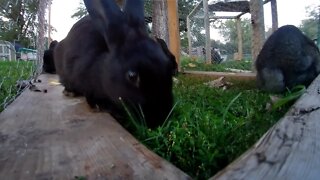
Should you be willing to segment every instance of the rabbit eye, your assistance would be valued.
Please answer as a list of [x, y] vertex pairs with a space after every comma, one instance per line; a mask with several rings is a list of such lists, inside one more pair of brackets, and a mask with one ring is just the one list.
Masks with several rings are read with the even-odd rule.
[[137, 87], [139, 87], [140, 81], [140, 79], [138, 73], [137, 73], [133, 71], [129, 70], [127, 73], [127, 79]]

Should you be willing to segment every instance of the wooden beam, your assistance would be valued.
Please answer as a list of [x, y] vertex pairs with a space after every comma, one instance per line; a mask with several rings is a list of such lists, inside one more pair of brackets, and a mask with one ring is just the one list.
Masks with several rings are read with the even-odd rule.
[[[236, 16], [211, 16], [213, 15], [209, 16], [210, 21], [212, 19], [235, 19], [238, 17]], [[193, 18], [199, 19], [203, 19], [206, 17], [204, 16], [193, 16]]]
[[319, 132], [320, 124], [319, 118], [320, 116], [320, 99], [319, 94], [320, 76], [318, 76], [296, 103], [292, 106], [285, 116], [266, 133], [262, 138], [246, 152], [236, 160], [214, 176], [210, 180], [245, 179], [298, 179], [309, 180], [318, 179], [320, 176], [319, 166], [320, 162], [319, 158], [320, 154], [320, 130]]
[[245, 80], [249, 80], [251, 81], [256, 79], [256, 74], [254, 73], [235, 72], [217, 72], [193, 71], [183, 71], [183, 73], [187, 75], [200, 76], [206, 76], [214, 78], [218, 78], [224, 76], [222, 77], [226, 77], [226, 79], [230, 79]]
[[43, 81], [40, 83], [36, 83], [37, 88], [43, 92], [38, 92], [26, 90], [10, 105], [0, 115], [0, 179], [30, 180], [39, 179], [64, 179], [73, 180], [77, 176], [84, 179], [189, 179], [187, 175], [168, 162], [164, 160], [141, 144], [116, 121], [107, 113], [97, 112], [93, 112], [86, 103], [84, 98], [72, 98], [63, 96], [62, 92], [63, 87], [57, 84], [57, 76], [53, 75], [42, 75], [38, 77]]
[[205, 50], [206, 54], [205, 59], [206, 57], [206, 63], [209, 64], [211, 63], [211, 47], [210, 32], [210, 28], [209, 13], [208, 4], [208, 0], [203, 0], [204, 16], [205, 35], [206, 40], [205, 43]]

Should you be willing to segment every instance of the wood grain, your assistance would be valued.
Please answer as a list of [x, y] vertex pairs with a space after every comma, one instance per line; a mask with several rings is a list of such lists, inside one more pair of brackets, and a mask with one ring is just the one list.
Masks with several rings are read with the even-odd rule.
[[[133, 136], [120, 126], [109, 114], [93, 112], [91, 110], [85, 102], [83, 98], [70, 98], [62, 95], [63, 86], [57, 84], [57, 76], [53, 75], [42, 75], [38, 78], [43, 81], [35, 85], [43, 92], [37, 92], [26, 90], [6, 109], [0, 115], [0, 179], [22, 179], [26, 180], [31, 179], [75, 179], [75, 176], [82, 177], [89, 179], [189, 179], [190, 177], [174, 166], [150, 151], [136, 140]], [[47, 90], [46, 94], [43, 90]]]
[[319, 179], [320, 175], [320, 94], [320, 77], [319, 75], [308, 88], [306, 93], [298, 100], [281, 120], [275, 125], [250, 149], [235, 161], [210, 179], [229, 180], [236, 179], [240, 180], [245, 179], [264, 179], [268, 180], [272, 179], [291, 180], [310, 180]]
[[232, 72], [221, 72], [203, 71], [184, 71], [181, 73], [185, 74], [197, 76], [209, 76], [214, 78], [218, 78], [224, 76], [222, 77], [226, 77], [226, 79], [230, 79], [228, 78], [234, 79], [251, 80], [255, 80], [256, 78], [256, 74], [254, 73], [248, 73], [236, 72], [238, 73]]

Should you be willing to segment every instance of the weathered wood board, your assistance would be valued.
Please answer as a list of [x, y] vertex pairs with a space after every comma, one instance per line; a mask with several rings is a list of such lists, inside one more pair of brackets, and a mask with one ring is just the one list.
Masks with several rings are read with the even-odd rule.
[[276, 180], [311, 180], [320, 179], [320, 76], [318, 76], [308, 88], [306, 93], [298, 100], [282, 119], [275, 125], [250, 149], [235, 161], [228, 166], [210, 179], [227, 180], [235, 179], [239, 180], [243, 179]]
[[199, 76], [210, 76], [216, 78], [222, 77], [223, 76], [227, 78], [227, 79], [230, 78], [246, 80], [254, 80], [256, 78], [256, 74], [254, 73], [248, 73], [236, 72], [238, 73], [232, 72], [213, 72], [207, 71], [209, 72], [203, 71], [184, 71], [181, 73], [187, 74]]
[[189, 179], [188, 175], [150, 151], [136, 140], [133, 136], [124, 129], [107, 113], [102, 113], [94, 112], [88, 107], [83, 98], [70, 98], [62, 95], [63, 86], [57, 84], [57, 76], [53, 75], [42, 75], [38, 78], [43, 81], [35, 85], [42, 91], [46, 89], [48, 92], [38, 92], [26, 90], [6, 109], [0, 115], [0, 180], [12, 179], [17, 180], [22, 179], [26, 180], [31, 179], [75, 179], [75, 176], [82, 177], [86, 177], [86, 179]]

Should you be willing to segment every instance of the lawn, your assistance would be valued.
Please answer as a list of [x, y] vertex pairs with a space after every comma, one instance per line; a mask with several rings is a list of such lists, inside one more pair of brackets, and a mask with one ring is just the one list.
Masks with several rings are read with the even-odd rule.
[[195, 179], [206, 179], [212, 176], [231, 162], [253, 145], [260, 137], [286, 113], [292, 102], [281, 106], [278, 109], [270, 110], [267, 105], [270, 101], [270, 95], [256, 89], [254, 81], [233, 81], [234, 85], [230, 89], [225, 90], [209, 87], [203, 84], [211, 80], [207, 77], [195, 77], [188, 75], [180, 75], [177, 77], [178, 81], [174, 86], [174, 92], [176, 105], [174, 109], [171, 117], [163, 126], [153, 130], [140, 126], [133, 128], [129, 128], [133, 135], [149, 148], [181, 169]]
[[17, 61], [1, 61], [0, 59], [0, 113], [8, 103], [10, 103], [19, 92], [17, 87], [16, 86], [16, 82], [19, 80], [23, 80], [30, 79], [33, 73], [33, 62]]

